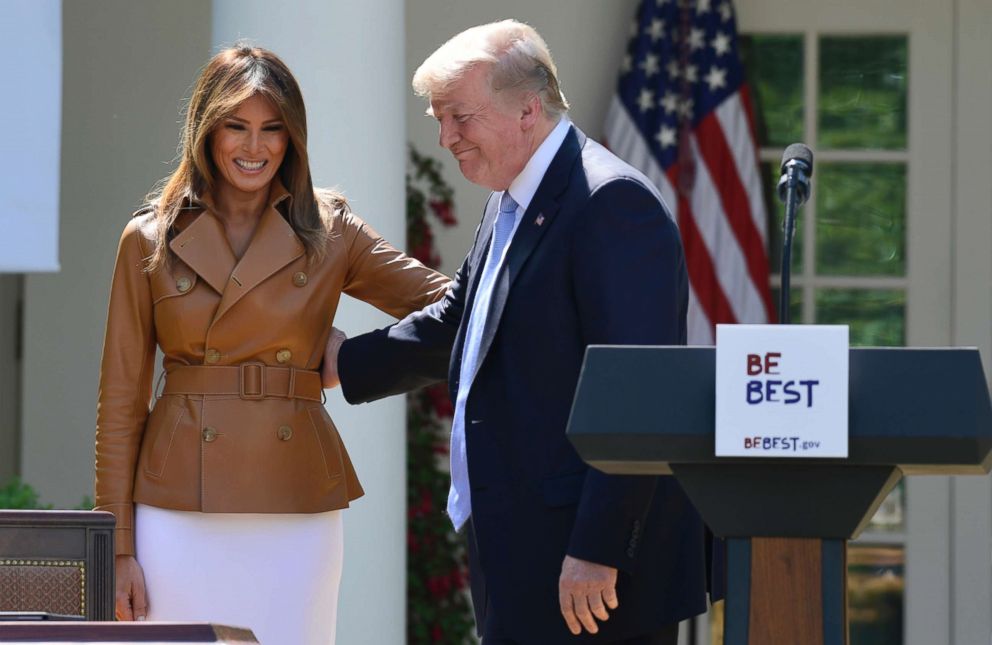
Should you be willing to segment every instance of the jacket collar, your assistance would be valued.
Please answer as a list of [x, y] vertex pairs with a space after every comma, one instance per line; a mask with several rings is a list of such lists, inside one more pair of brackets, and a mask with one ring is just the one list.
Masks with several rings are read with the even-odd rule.
[[[504, 264], [496, 278], [489, 313], [480, 343], [476, 365], [476, 373], [482, 364], [490, 347], [502, 316], [510, 289], [528, 259], [537, 247], [544, 234], [551, 226], [560, 209], [560, 198], [569, 186], [570, 178], [576, 161], [587, 139], [584, 133], [575, 126], [570, 124], [562, 142], [541, 180], [533, 199], [525, 212], [508, 248]], [[498, 209], [498, 200], [491, 196], [487, 206], [487, 212], [483, 222], [480, 239], [486, 241], [480, 245], [484, 251], [477, 256], [477, 273], [481, 274]], [[478, 284], [477, 278], [470, 286], [467, 301], [474, 307], [475, 290]], [[467, 315], [462, 319], [468, 321]]]
[[270, 188], [268, 204], [261, 217], [248, 248], [240, 261], [236, 258], [227, 239], [223, 224], [217, 216], [212, 198], [208, 193], [190, 201], [189, 210], [177, 218], [176, 227], [180, 231], [170, 242], [170, 249], [222, 296], [215, 318], [219, 318], [245, 294], [266, 278], [305, 253], [303, 245], [278, 207], [291, 201], [292, 196], [277, 178]]

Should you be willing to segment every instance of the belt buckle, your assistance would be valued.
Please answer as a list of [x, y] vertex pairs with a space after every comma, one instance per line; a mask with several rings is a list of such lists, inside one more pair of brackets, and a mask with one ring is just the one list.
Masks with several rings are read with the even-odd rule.
[[[244, 363], [239, 366], [239, 395], [242, 400], [260, 400], [264, 398], [266, 394], [265, 387], [266, 376], [265, 371], [266, 366], [261, 363]], [[250, 393], [246, 391], [246, 378], [249, 368], [254, 368], [258, 370], [258, 393]]]

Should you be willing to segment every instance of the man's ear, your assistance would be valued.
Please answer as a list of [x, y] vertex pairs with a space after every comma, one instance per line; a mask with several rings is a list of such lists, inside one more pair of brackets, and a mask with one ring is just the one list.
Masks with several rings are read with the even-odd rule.
[[529, 94], [525, 100], [521, 111], [520, 122], [521, 128], [526, 131], [532, 129], [544, 115], [543, 107], [538, 94]]

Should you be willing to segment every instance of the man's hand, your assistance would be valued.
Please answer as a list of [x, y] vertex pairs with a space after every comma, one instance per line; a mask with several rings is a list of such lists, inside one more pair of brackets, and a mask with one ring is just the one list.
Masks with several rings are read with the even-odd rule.
[[338, 353], [342, 344], [347, 338], [346, 334], [333, 326], [325, 350], [321, 370], [321, 378], [323, 388], [328, 389], [337, 387], [340, 383], [337, 367], [337, 363]]
[[145, 620], [147, 613], [147, 604], [143, 571], [133, 555], [118, 555], [115, 559], [115, 583], [116, 587], [115, 608], [116, 619], [120, 621]]
[[561, 611], [570, 631], [575, 635], [579, 635], [584, 627], [590, 634], [597, 634], [599, 628], [595, 619], [606, 621], [610, 617], [607, 608], [611, 610], [618, 608], [618, 601], [616, 593], [617, 569], [567, 556], [563, 562], [559, 585], [559, 597]]

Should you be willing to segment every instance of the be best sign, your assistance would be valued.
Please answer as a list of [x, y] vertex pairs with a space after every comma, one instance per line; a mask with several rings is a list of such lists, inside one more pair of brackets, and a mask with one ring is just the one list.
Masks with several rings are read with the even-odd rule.
[[848, 370], [849, 328], [844, 325], [718, 325], [716, 351], [716, 456], [753, 457], [848, 457]]

